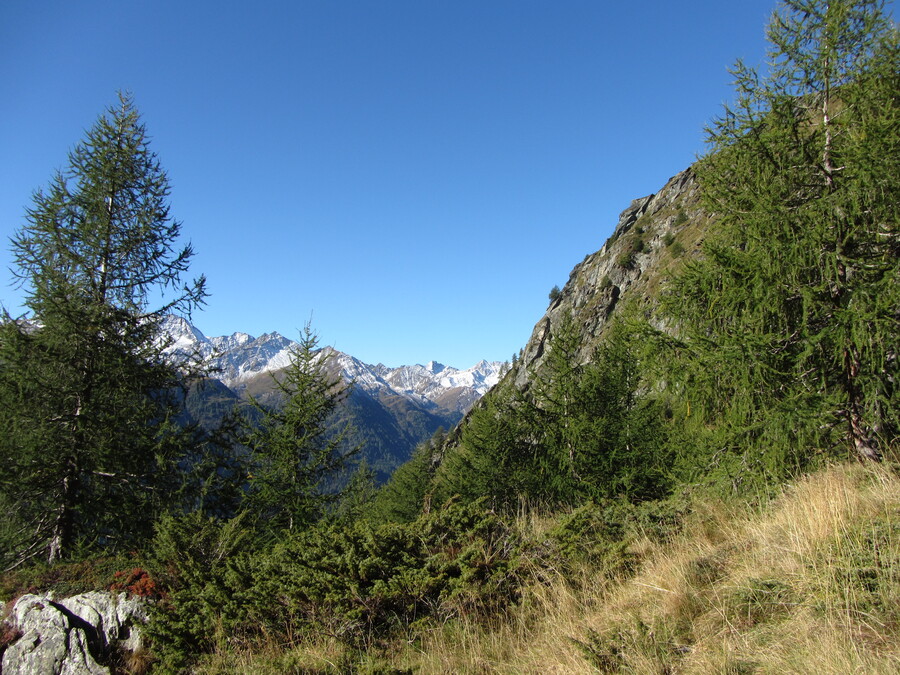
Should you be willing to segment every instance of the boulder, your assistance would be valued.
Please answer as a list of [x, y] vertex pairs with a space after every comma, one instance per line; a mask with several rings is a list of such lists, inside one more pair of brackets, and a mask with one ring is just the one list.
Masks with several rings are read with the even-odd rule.
[[106, 664], [115, 650], [135, 651], [142, 646], [139, 628], [147, 619], [146, 601], [128, 597], [126, 593], [91, 592], [59, 600], [54, 599], [52, 594], [42, 595], [26, 594], [17, 600], [5, 621], [22, 635], [6, 649], [2, 659], [2, 675], [109, 675], [110, 669]]

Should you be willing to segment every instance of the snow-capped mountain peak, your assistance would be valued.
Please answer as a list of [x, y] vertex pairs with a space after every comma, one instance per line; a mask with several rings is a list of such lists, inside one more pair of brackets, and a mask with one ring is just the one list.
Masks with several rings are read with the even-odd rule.
[[[422, 405], [463, 412], [499, 380], [503, 363], [482, 361], [469, 369], [461, 370], [433, 361], [424, 366], [418, 364], [393, 368], [382, 365], [370, 365], [327, 346], [321, 353], [332, 360], [331, 368], [336, 368], [343, 380], [370, 393], [400, 395]], [[212, 377], [239, 393], [243, 393], [249, 381], [266, 373], [275, 373], [289, 365], [292, 353], [299, 345], [276, 332], [264, 334], [257, 338], [239, 331], [230, 335], [209, 338], [182, 317], [167, 317], [162, 324], [163, 331], [171, 337], [172, 342], [168, 350], [175, 358], [197, 355], [213, 368]]]

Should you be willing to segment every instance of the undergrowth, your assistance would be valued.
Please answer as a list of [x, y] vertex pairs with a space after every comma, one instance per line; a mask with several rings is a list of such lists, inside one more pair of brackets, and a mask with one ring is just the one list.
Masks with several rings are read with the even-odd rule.
[[6, 574], [0, 580], [6, 598], [45, 586], [87, 591], [86, 587], [153, 588], [157, 598], [149, 631], [154, 672], [237, 673], [651, 673], [894, 673], [900, 671], [900, 481], [890, 468], [844, 464], [801, 478], [766, 504], [729, 503], [709, 498], [637, 504], [615, 501], [584, 505], [563, 514], [532, 512], [506, 519], [479, 504], [450, 503], [405, 525], [325, 524], [260, 551], [238, 521], [227, 524], [194, 516], [164, 522], [145, 568], [132, 559], [104, 559]]
[[603, 512], [615, 513], [609, 504], [583, 507], [560, 517], [533, 514], [519, 518], [513, 527], [535, 548], [520, 569], [519, 599], [491, 618], [472, 613], [421, 626], [375, 650], [352, 650], [331, 638], [313, 639], [281, 650], [271, 644], [267, 654], [219, 654], [204, 662], [208, 673], [292, 672], [314, 672], [519, 673], [523, 672], [598, 673], [896, 673], [900, 668], [900, 481], [889, 469], [849, 465], [833, 467], [797, 481], [766, 505], [747, 506], [706, 499], [693, 503], [686, 518], [668, 504], [625, 508], [626, 516], [603, 522]]

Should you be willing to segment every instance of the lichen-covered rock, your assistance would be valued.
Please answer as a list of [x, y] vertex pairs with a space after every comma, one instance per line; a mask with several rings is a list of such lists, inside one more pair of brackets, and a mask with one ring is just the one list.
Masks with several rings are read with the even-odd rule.
[[105, 665], [113, 651], [120, 649], [133, 651], [141, 647], [139, 626], [147, 620], [146, 604], [141, 600], [128, 598], [125, 593], [91, 592], [56, 601], [51, 595], [24, 595], [17, 600], [6, 620], [20, 632], [21, 636], [6, 649], [2, 659], [2, 675], [109, 675], [110, 669]]
[[136, 598], [129, 598], [126, 593], [91, 592], [60, 600], [59, 604], [84, 621], [94, 627], [101, 641], [102, 649], [107, 650], [116, 646], [133, 652], [143, 646], [139, 628], [148, 619], [146, 601]]

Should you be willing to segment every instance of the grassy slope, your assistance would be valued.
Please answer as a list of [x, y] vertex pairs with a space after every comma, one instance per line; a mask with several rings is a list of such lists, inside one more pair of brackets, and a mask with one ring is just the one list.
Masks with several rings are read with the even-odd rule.
[[[605, 582], [597, 570], [586, 567], [574, 576], [553, 575], [531, 586], [522, 606], [513, 609], [500, 624], [484, 625], [476, 617], [454, 621], [382, 652], [382, 656], [346, 654], [329, 641], [286, 653], [275, 646], [269, 654], [224, 655], [207, 663], [209, 672], [245, 672], [604, 673], [895, 673], [900, 671], [900, 477], [884, 468], [842, 464], [799, 480], [768, 505], [754, 508], [703, 500], [695, 504], [680, 533], [661, 544], [636, 536], [629, 546], [642, 562], [633, 576]], [[553, 526], [552, 520], [522, 517], [518, 525], [532, 537]]]

